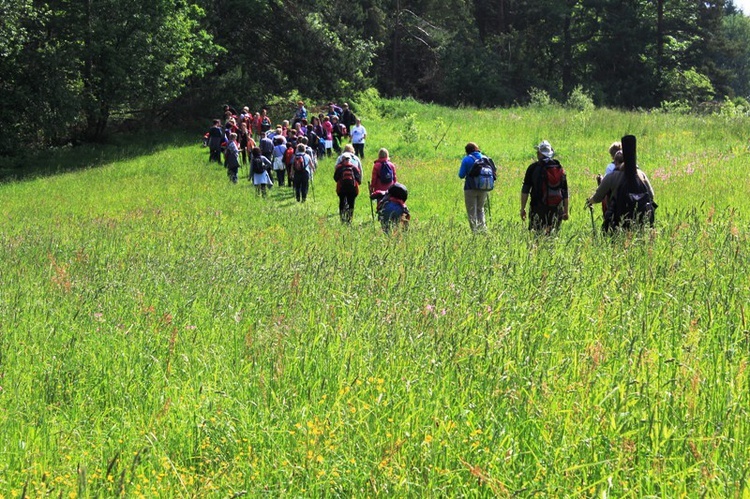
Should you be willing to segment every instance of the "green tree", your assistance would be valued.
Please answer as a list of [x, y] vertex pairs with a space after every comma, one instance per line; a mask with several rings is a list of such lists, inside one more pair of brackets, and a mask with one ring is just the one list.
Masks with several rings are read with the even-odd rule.
[[722, 30], [727, 41], [727, 51], [717, 59], [717, 63], [731, 75], [729, 83], [734, 94], [750, 100], [750, 18], [741, 14], [734, 14], [724, 17]]
[[[207, 33], [200, 26], [201, 9], [185, 1], [163, 0], [51, 0], [47, 1], [1, 0], [0, 8], [4, 16], [0, 77], [13, 100], [4, 102], [0, 116], [4, 130], [10, 130], [9, 142], [54, 142], [72, 138], [101, 139], [112, 116], [153, 115], [155, 110], [180, 94], [190, 80], [205, 73], [217, 50]], [[7, 153], [11, 147], [2, 148]]]

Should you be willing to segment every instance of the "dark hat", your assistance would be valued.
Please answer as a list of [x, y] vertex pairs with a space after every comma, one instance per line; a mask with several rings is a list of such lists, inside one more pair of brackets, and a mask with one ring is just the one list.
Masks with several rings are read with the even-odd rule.
[[408, 192], [406, 186], [400, 183], [396, 183], [389, 187], [388, 192], [391, 197], [398, 199], [402, 201], [407, 201], [408, 196]]

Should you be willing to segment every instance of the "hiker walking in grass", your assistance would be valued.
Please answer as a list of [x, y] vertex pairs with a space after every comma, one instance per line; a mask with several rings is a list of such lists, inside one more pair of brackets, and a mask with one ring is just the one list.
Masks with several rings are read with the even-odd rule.
[[347, 131], [351, 131], [351, 130], [355, 125], [358, 121], [356, 116], [350, 109], [348, 103], [342, 103], [342, 111], [340, 117], [340, 123], [344, 126]]
[[287, 149], [285, 139], [281, 136], [277, 136], [274, 138], [273, 159], [272, 161], [273, 169], [277, 176], [277, 182], [279, 187], [283, 187], [286, 173], [286, 166], [284, 163], [284, 156]]
[[387, 192], [390, 187], [397, 182], [396, 167], [390, 160], [388, 150], [382, 147], [378, 153], [378, 159], [374, 162], [372, 172], [370, 186], [370, 195], [379, 192]]
[[310, 180], [312, 183], [312, 178], [314, 173], [317, 168], [317, 160], [316, 156], [315, 151], [309, 144], [308, 137], [304, 136], [299, 139], [299, 144], [304, 145], [306, 154], [311, 158]]
[[292, 164], [292, 175], [296, 201], [305, 203], [308, 192], [310, 179], [313, 169], [313, 161], [307, 152], [307, 148], [305, 144], [301, 143], [297, 145]]
[[612, 143], [608, 151], [612, 159], [605, 169], [604, 175], [600, 179], [599, 177], [599, 181], [604, 177], [611, 173], [616, 169], [615, 158], [616, 153], [622, 151], [622, 145], [620, 141], [617, 141]]
[[242, 122], [240, 126], [239, 134], [238, 135], [242, 160], [243, 165], [247, 164], [248, 160], [249, 153], [256, 145], [248, 129], [246, 122]]
[[[521, 206], [520, 215], [522, 220], [529, 219], [529, 229], [547, 234], [559, 228], [563, 220], [568, 220], [568, 188], [565, 172], [560, 163], [554, 157], [554, 150], [548, 141], [544, 140], [536, 147], [537, 153], [537, 161], [528, 166], [525, 174], [521, 191]], [[529, 197], [531, 202], [529, 216], [527, 217], [526, 207]]]
[[335, 115], [331, 117], [332, 130], [331, 134], [332, 136], [332, 148], [337, 154], [341, 154], [341, 142], [343, 137], [347, 136], [347, 129], [339, 120], [338, 116]]
[[489, 193], [494, 187], [494, 182], [496, 178], [496, 168], [493, 161], [487, 156], [482, 154], [477, 144], [470, 142], [465, 147], [466, 156], [462, 160], [458, 174], [459, 178], [464, 179], [464, 192], [465, 204], [471, 229], [474, 233], [486, 231], [485, 210], [485, 205], [488, 199]]
[[232, 183], [237, 183], [237, 179], [238, 171], [240, 166], [239, 161], [239, 154], [240, 156], [239, 146], [237, 142], [237, 133], [230, 133], [225, 153], [225, 158], [228, 177]]
[[272, 139], [267, 135], [269, 134], [264, 134], [259, 142], [259, 146], [261, 150], [262, 155], [268, 159], [271, 163], [273, 160], [273, 156], [274, 144]]
[[321, 124], [324, 133], [323, 138], [324, 136], [325, 152], [326, 156], [330, 157], [332, 155], [333, 143], [333, 125], [329, 117], [325, 116]]
[[292, 122], [292, 126], [295, 126], [297, 123], [307, 119], [308, 113], [305, 107], [304, 102], [300, 100], [297, 103], [297, 108], [294, 116]]
[[393, 228], [399, 228], [407, 229], [410, 219], [410, 214], [406, 202], [408, 195], [407, 187], [402, 184], [398, 183], [393, 183], [378, 202], [377, 207], [378, 218], [381, 223], [382, 230], [388, 235]]
[[627, 136], [622, 139], [624, 149], [616, 154], [616, 164], [620, 159], [619, 155], [622, 154], [622, 163], [617, 163], [620, 167], [604, 177], [595, 192], [586, 201], [587, 206], [600, 202], [608, 197], [608, 204], [602, 228], [606, 232], [618, 229], [628, 229], [646, 225], [653, 226], [655, 210], [657, 206], [654, 200], [654, 191], [645, 173], [637, 167], [634, 136]]
[[[617, 169], [620, 169], [623, 163], [622, 148], [621, 142], [617, 141], [612, 143], [609, 149], [609, 153], [612, 159], [612, 160], [607, 166], [603, 175], [596, 174], [595, 180], [598, 186], [602, 183], [602, 179]], [[606, 214], [608, 202], [608, 198], [606, 197], [601, 201], [603, 217]]]
[[355, 125], [350, 128], [350, 132], [351, 142], [354, 148], [355, 152], [360, 158], [360, 159], [364, 159], [364, 155], [365, 141], [367, 133], [366, 129], [361, 123], [361, 119], [357, 118]]
[[213, 125], [208, 132], [209, 162], [214, 161], [221, 164], [222, 143], [224, 139], [224, 130], [219, 119], [213, 120]]
[[251, 150], [250, 169], [250, 177], [256, 189], [256, 193], [265, 197], [268, 189], [269, 189], [273, 186], [273, 182], [269, 173], [271, 172], [272, 166], [271, 161], [264, 156], [259, 148], [256, 147]]
[[335, 168], [334, 176], [333, 177], [336, 182], [336, 191], [339, 198], [339, 212], [342, 223], [351, 224], [354, 208], [355, 200], [359, 193], [359, 186], [361, 182], [361, 169], [353, 160], [353, 154], [345, 152], [341, 157]]

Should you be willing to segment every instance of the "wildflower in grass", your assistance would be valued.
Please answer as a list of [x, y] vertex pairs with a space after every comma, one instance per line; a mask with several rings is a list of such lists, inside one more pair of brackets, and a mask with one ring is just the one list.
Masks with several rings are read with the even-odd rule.
[[424, 445], [429, 445], [433, 440], [433, 436], [428, 434], [427, 436], [426, 434], [422, 443]]

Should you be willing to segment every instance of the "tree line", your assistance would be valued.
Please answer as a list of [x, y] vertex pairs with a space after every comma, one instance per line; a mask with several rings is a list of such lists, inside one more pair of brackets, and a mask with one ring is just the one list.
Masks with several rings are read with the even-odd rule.
[[408, 97], [450, 105], [503, 106], [525, 103], [539, 94], [561, 101], [578, 91], [598, 105], [621, 108], [697, 109], [706, 103], [728, 100], [746, 109], [750, 91], [750, 18], [742, 14], [731, 1], [667, 0], [347, 0], [55, 0], [0, 0], [0, 89], [4, 98], [0, 102], [0, 154], [13, 154], [27, 145], [49, 145], [104, 138], [114, 122], [153, 123], [190, 115], [211, 116], [219, 103], [253, 103], [254, 107], [303, 98], [322, 101], [351, 97], [366, 89], [376, 89], [381, 95]]

